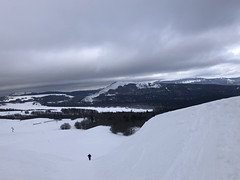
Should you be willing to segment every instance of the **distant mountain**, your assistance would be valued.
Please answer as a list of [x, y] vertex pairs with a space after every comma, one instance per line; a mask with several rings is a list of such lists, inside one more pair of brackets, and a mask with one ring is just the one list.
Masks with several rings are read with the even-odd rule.
[[81, 100], [87, 96], [95, 93], [99, 91], [100, 90], [89, 90], [87, 91], [80, 91], [66, 92], [62, 92], [52, 91], [36, 93], [32, 92], [16, 93], [6, 96], [0, 98], [0, 104], [9, 103], [19, 103], [32, 102], [36, 102], [40, 103], [44, 105], [53, 106], [65, 106], [78, 105]]
[[236, 96], [240, 96], [240, 78], [219, 78], [213, 79], [194, 78], [190, 79], [186, 79], [171, 81], [162, 81], [140, 82], [115, 82], [104, 88], [99, 90], [89, 91], [59, 92], [32, 93], [15, 96], [8, 96], [2, 99], [0, 103], [19, 103], [32, 101], [40, 103], [47, 106], [63, 106], [67, 107], [80, 106], [119, 106], [140, 107], [155, 108], [162, 112], [165, 112], [170, 110], [182, 108], [215, 100], [225, 98]]
[[157, 81], [153, 82], [115, 82], [103, 89], [97, 92], [96, 93], [86, 97], [81, 101], [86, 102], [91, 102], [91, 104], [94, 100], [94, 98], [98, 98], [96, 97], [103, 95], [101, 94], [106, 94], [106, 96], [113, 96], [117, 95], [115, 93], [111, 94], [113, 91], [118, 89], [118, 88], [134, 86], [138, 89], [147, 89], [151, 88], [156, 89], [161, 87], [161, 84]]
[[101, 96], [105, 95], [106, 96], [115, 96], [116, 94], [112, 92], [115, 91], [119, 88], [125, 88], [128, 86], [129, 88], [134, 86], [136, 87], [135, 91], [141, 89], [161, 89], [163, 86], [167, 88], [166, 84], [191, 84], [210, 85], [223, 85], [227, 86], [234, 85], [240, 85], [240, 78], [216, 78], [212, 79], [198, 78], [191, 78], [187, 79], [183, 79], [170, 81], [161, 81], [141, 82], [115, 82], [103, 89], [97, 92], [96, 93], [86, 97], [82, 100], [85, 102], [88, 102], [93, 103], [94, 99], [97, 100], [98, 97]]
[[112, 106], [116, 105], [125, 106], [125, 105], [130, 106], [149, 106], [156, 107], [160, 108], [164, 110], [175, 109], [180, 108], [211, 101], [223, 98], [231, 97], [240, 95], [240, 86], [235, 86], [211, 84], [189, 84], [169, 82], [168, 83], [164, 82], [156, 81], [154, 82], [149, 82], [145, 83], [141, 82], [136, 83], [132, 82], [123, 82], [125, 83], [118, 82], [114, 83], [102, 90], [98, 92], [84, 98], [81, 102], [84, 104], [90, 104], [99, 106], [101, 105], [108, 106]]
[[211, 79], [199, 78], [192, 78], [184, 79], [169, 81], [161, 81], [161, 83], [165, 83], [170, 84], [168, 83], [181, 84], [209, 84], [226, 85], [240, 85], [240, 77], [238, 78], [215, 78]]

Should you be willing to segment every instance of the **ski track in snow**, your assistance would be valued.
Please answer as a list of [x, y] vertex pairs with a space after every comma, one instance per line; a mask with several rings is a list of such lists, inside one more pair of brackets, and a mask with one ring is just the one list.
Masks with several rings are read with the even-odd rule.
[[[108, 127], [97, 127], [86, 131], [73, 129], [64, 131], [58, 129], [63, 122], [69, 122], [73, 126], [75, 121], [67, 120], [60, 122], [51, 122], [45, 123], [47, 119], [38, 119], [23, 121], [18, 121], [0, 120], [0, 170], [1, 180], [64, 180], [68, 179], [75, 180], [79, 179], [90, 180], [184, 180], [240, 180], [240, 110], [240, 97], [235, 97], [183, 109], [156, 116], [150, 120], [133, 136], [127, 137], [111, 134]], [[87, 153], [93, 154], [93, 161], [87, 161]], [[12, 125], [15, 129], [15, 133], [10, 133]], [[38, 125], [32, 125], [37, 122], [41, 124]]]

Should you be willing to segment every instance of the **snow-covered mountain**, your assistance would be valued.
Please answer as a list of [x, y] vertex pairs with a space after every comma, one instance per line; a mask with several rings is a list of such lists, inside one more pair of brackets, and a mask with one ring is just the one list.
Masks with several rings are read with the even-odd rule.
[[225, 85], [240, 85], [240, 78], [214, 78], [210, 79], [202, 78], [187, 78], [189, 79], [184, 79], [169, 81], [161, 81], [162, 83], [166, 83], [183, 84], [208, 84]]
[[[131, 93], [129, 92], [138, 91], [142, 91], [145, 89], [160, 89], [163, 91], [165, 90], [169, 92], [168, 83], [170, 87], [173, 84], [179, 85], [183, 84], [188, 85], [188, 84], [193, 85], [221, 85], [225, 86], [236, 85], [240, 85], [240, 78], [217, 78], [213, 79], [195, 78], [191, 78], [189, 79], [183, 79], [171, 81], [160, 81], [140, 82], [115, 82], [99, 91], [94, 94], [87, 96], [82, 100], [82, 102], [93, 103], [94, 101], [98, 101], [105, 96], [106, 98], [104, 99], [114, 99], [114, 97], [122, 93], [117, 90], [122, 90], [123, 93], [126, 92]], [[179, 88], [175, 88], [175, 90], [180, 91], [182, 86], [179, 86]], [[208, 86], [207, 89], [208, 89], [212, 87]]]
[[153, 82], [152, 84], [147, 83], [143, 84], [137, 83], [126, 83], [119, 85], [119, 83], [115, 83], [104, 89], [92, 95], [88, 96], [81, 101], [84, 104], [89, 104], [97, 106], [135, 106], [157, 108], [160, 112], [164, 112], [199, 104], [219, 99], [231, 97], [240, 95], [240, 86], [232, 86], [209, 84], [186, 84], [164, 83]]
[[95, 100], [93, 99], [103, 94], [105, 94], [107, 96], [113, 96], [116, 94], [111, 94], [110, 90], [115, 90], [119, 88], [120, 87], [129, 86], [127, 85], [132, 85], [137, 87], [137, 89], [154, 88], [160, 88], [161, 86], [161, 85], [158, 81], [144, 82], [130, 82], [124, 81], [126, 82], [115, 82], [104, 88], [98, 92], [97, 92], [94, 94], [88, 96], [83, 99], [82, 101], [87, 102], [91, 102], [91, 103]]
[[224, 78], [210, 79], [197, 78], [193, 79], [188, 79], [172, 81], [161, 81], [139, 82], [115, 82], [104, 88], [99, 90], [67, 92], [56, 92], [34, 93], [15, 96], [13, 95], [0, 98], [0, 104], [9, 103], [19, 103], [32, 102], [34, 101], [46, 106], [78, 107], [81, 106], [103, 106], [107, 107], [112, 106], [155, 108], [162, 108], [161, 112], [167, 111], [211, 101], [224, 98], [236, 96], [240, 96], [240, 78]]
[[[240, 115], [240, 97], [235, 97], [196, 106], [159, 115], [151, 119], [133, 136], [127, 137], [111, 134], [106, 127], [98, 127], [85, 131], [73, 129], [66, 131], [62, 131], [58, 130], [60, 125], [55, 122], [44, 123], [45, 119], [39, 119], [24, 121], [18, 121], [0, 120], [0, 165], [1, 179], [8, 180], [16, 179], [21, 180], [64, 180], [68, 179], [75, 180], [81, 179], [88, 180], [150, 180], [231, 180], [235, 180], [240, 179], [240, 123], [239, 119]], [[92, 162], [87, 159], [87, 153], [92, 153]], [[15, 132], [11, 133], [11, 127], [15, 127]], [[34, 121], [40, 123], [39, 125], [33, 125]], [[70, 120], [63, 120], [65, 122], [74, 123]]]

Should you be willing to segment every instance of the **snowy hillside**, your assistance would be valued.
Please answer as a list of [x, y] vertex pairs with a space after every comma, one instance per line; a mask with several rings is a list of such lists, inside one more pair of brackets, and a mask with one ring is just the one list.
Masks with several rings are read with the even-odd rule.
[[[146, 123], [142, 129], [119, 149], [115, 151], [103, 158], [96, 161], [97, 167], [100, 167], [99, 173], [106, 179], [119, 179], [123, 180], [131, 179], [146, 180], [150, 179], [175, 180], [221, 180], [240, 179], [240, 114], [240, 97], [217, 101], [156, 116]], [[121, 171], [116, 171], [116, 169], [121, 169]], [[103, 162], [104, 167], [100, 166]]]
[[[111, 134], [106, 127], [99, 127], [85, 131], [73, 129], [65, 131], [58, 130], [60, 124], [55, 122], [44, 123], [45, 119], [40, 119], [25, 121], [18, 121], [0, 120], [0, 165], [1, 179], [7, 180], [11, 180], [15, 179], [20, 180], [64, 180], [68, 179], [75, 180], [79, 179], [90, 180], [183, 180], [236, 180], [240, 179], [240, 103], [240, 97], [235, 97], [196, 106], [159, 115], [149, 120], [134, 136], [126, 137]], [[87, 160], [87, 153], [91, 153], [93, 157], [92, 161]], [[41, 122], [41, 125], [33, 126], [33, 122]], [[10, 132], [11, 127], [15, 127], [15, 133]], [[65, 122], [74, 122], [65, 120]]]
[[194, 78], [182, 79], [170, 81], [163, 81], [161, 82], [166, 83], [183, 84], [210, 84], [227, 85], [240, 85], [240, 79], [239, 77], [237, 78], [215, 78], [211, 79], [201, 78]]
[[95, 98], [101, 95], [101, 94], [105, 94], [107, 96], [113, 96], [117, 94], [112, 94], [107, 92], [110, 90], [116, 90], [117, 88], [125, 86], [131, 84], [135, 85], [138, 89], [151, 88], [158, 88], [162, 86], [157, 82], [159, 81], [152, 81], [154, 82], [150, 81], [152, 82], [117, 82], [113, 83], [105, 88], [96, 93], [92, 95], [90, 95], [84, 98], [83, 101], [88, 102], [93, 102]]
[[99, 96], [101, 94], [107, 93], [108, 91], [112, 89], [116, 89], [120, 86], [123, 86], [130, 83], [128, 82], [115, 82], [111, 84], [98, 92], [94, 94], [88, 96], [83, 99], [83, 101], [88, 102], [93, 102], [93, 100], [94, 98]]

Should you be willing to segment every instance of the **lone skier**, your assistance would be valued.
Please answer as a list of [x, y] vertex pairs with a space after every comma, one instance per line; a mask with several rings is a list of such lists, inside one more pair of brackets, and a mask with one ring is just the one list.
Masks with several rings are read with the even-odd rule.
[[14, 132], [14, 128], [12, 126], [11, 128], [12, 132]]
[[88, 158], [90, 162], [91, 159], [91, 154], [88, 154]]

